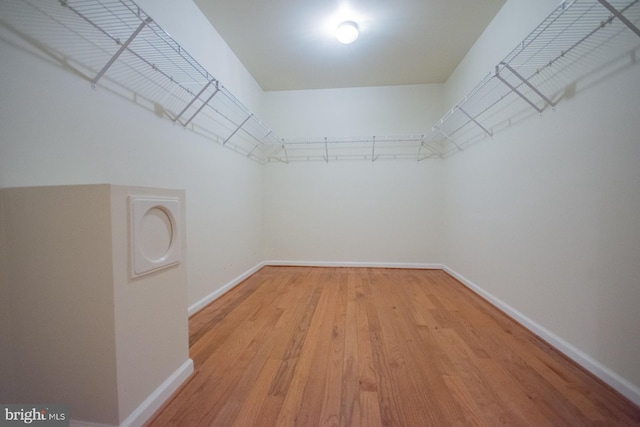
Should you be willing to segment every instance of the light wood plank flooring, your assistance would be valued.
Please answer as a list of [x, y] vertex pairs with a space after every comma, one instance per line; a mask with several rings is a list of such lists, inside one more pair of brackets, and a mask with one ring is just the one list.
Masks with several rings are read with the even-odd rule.
[[442, 271], [349, 268], [266, 267], [190, 319], [190, 352], [197, 370], [191, 379], [159, 412], [149, 426], [487, 426], [640, 426], [640, 409], [610, 389]]

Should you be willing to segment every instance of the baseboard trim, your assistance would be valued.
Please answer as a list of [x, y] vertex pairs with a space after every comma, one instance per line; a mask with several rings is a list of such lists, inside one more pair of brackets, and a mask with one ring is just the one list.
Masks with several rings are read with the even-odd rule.
[[120, 427], [137, 427], [141, 426], [155, 414], [156, 412], [165, 402], [191, 375], [194, 371], [194, 365], [192, 359], [188, 359], [171, 375], [137, 408], [120, 424]]
[[[149, 395], [145, 401], [132, 412], [118, 427], [138, 427], [142, 426], [189, 377], [194, 371], [194, 365], [192, 359], [188, 359], [156, 389]], [[70, 420], [69, 427], [117, 427], [109, 424], [104, 424], [75, 420]]]
[[206, 306], [255, 273], [265, 266], [265, 262], [262, 262], [233, 279], [195, 303], [188, 307], [188, 316], [191, 317]]
[[442, 269], [442, 264], [420, 263], [403, 263], [381, 262], [344, 262], [322, 261], [296, 261], [274, 260], [270, 260], [262, 263], [267, 266], [289, 266], [312, 267], [347, 267], [370, 268], [390, 268], [413, 269]]
[[633, 384], [577, 348], [526, 316], [503, 301], [496, 297], [446, 265], [442, 265], [442, 269], [471, 290], [476, 293], [519, 323], [578, 364], [637, 405], [640, 405], [640, 388]]

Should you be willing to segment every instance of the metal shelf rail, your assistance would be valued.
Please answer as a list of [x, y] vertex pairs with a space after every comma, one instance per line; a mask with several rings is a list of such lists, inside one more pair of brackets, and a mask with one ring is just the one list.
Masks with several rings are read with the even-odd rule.
[[41, 50], [44, 45], [50, 56], [60, 58], [60, 62], [71, 63], [74, 71], [90, 81], [93, 87], [107, 88], [150, 108], [156, 113], [246, 156], [262, 163], [275, 156], [286, 162], [286, 150], [281, 139], [187, 52], [149, 16], [131, 0], [63, 0], [55, 1], [24, 0], [3, 5], [13, 14], [7, 20], [26, 22], [18, 31], [35, 42]]
[[[481, 139], [493, 136], [495, 130], [525, 109], [541, 114], [545, 109], [554, 108], [566, 89], [566, 85], [595, 66], [584, 59], [595, 51], [618, 41], [617, 36], [628, 29], [640, 36], [637, 24], [640, 20], [640, 1], [573, 0], [564, 1], [487, 75], [434, 125], [426, 136], [422, 147], [438, 152], [442, 158], [463, 150], [467, 146]], [[637, 47], [637, 41], [634, 36], [632, 49]]]
[[[1, 2], [3, 15], [13, 14], [5, 23], [16, 21], [14, 32], [19, 34], [46, 58], [81, 75], [95, 87], [100, 86], [148, 108], [155, 113], [261, 163], [298, 161], [375, 160], [444, 158], [463, 150], [468, 146], [492, 135], [521, 114], [539, 114], [555, 105], [565, 95], [566, 87], [584, 70], [585, 60], [620, 34], [630, 29], [640, 37], [640, 0], [568, 0], [563, 2], [508, 55], [428, 131], [421, 135], [297, 138], [281, 139], [270, 129], [131, 0], [15, 0]], [[23, 9], [8, 10], [11, 5], [22, 5]], [[637, 49], [637, 40], [634, 35], [632, 49]], [[29, 23], [20, 27], [20, 19]], [[34, 23], [33, 15], [39, 16]]]

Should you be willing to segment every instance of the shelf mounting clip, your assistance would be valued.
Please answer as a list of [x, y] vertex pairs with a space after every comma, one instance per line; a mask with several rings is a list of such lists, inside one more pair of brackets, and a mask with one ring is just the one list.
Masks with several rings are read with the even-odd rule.
[[611, 5], [608, 1], [604, 0], [598, 0], [601, 5], [607, 9], [617, 18], [628, 27], [636, 34], [640, 37], [640, 29], [624, 16], [621, 12]]

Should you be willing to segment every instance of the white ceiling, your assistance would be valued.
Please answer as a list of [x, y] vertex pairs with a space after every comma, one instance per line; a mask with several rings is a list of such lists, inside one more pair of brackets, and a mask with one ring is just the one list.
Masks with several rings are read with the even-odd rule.
[[[342, 0], [196, 0], [194, 1], [265, 91], [437, 83], [445, 81], [501, 7], [505, 0], [351, 0], [348, 5]], [[360, 38], [351, 45], [342, 45], [335, 39], [334, 29], [341, 20], [356, 20], [361, 30]]]

